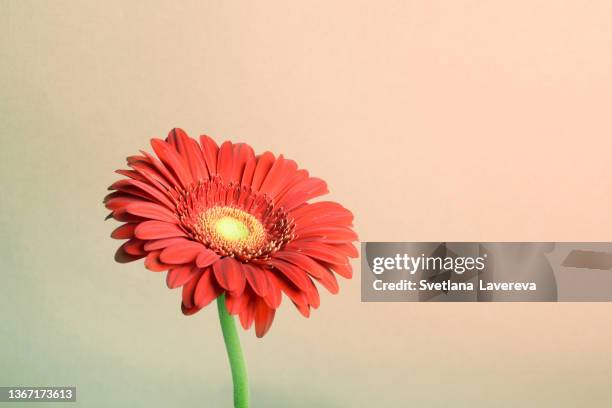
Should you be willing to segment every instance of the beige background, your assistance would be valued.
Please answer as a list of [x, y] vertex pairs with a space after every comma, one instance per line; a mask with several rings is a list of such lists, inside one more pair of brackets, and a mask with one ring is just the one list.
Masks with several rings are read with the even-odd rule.
[[[166, 289], [161, 275], [146, 272], [141, 264], [117, 265], [111, 258], [117, 243], [108, 238], [114, 222], [103, 222], [102, 198], [125, 157], [148, 145], [147, 140], [179, 125], [195, 136], [201, 132], [284, 153], [329, 182], [332, 196], [353, 210], [362, 240], [596, 240], [612, 241], [610, 157], [612, 122], [612, 4], [608, 1], [486, 1], [235, 2], [220, 1], [166, 2], [0, 1], [0, 257], [2, 264], [0, 291], [0, 385], [78, 385], [79, 407], [218, 407], [230, 404], [229, 375], [214, 308], [187, 319], [179, 313], [179, 293]], [[611, 304], [360, 304], [358, 277], [343, 282], [340, 296], [323, 296], [322, 307], [307, 321], [289, 307], [282, 308], [269, 335], [261, 341], [244, 332], [255, 407], [540, 406], [606, 406], [611, 399]]]

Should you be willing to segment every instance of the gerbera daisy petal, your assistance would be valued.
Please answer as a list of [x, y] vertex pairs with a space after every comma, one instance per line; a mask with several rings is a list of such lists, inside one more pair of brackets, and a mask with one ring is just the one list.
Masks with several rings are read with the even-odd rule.
[[150, 201], [157, 201], [165, 205], [168, 201], [166, 196], [158, 189], [146, 183], [130, 179], [123, 179], [111, 185], [111, 189], [125, 192], [126, 193], [144, 198]]
[[137, 238], [150, 240], [153, 239], [157, 239], [179, 237], [186, 237], [187, 235], [181, 228], [174, 224], [155, 220], [141, 222], [135, 229], [135, 235]]
[[234, 295], [230, 292], [226, 294], [225, 302], [227, 310], [230, 314], [235, 315], [240, 313], [244, 307], [248, 306], [249, 298], [243, 295], [242, 294], [238, 295]]
[[268, 262], [272, 265], [300, 289], [307, 290], [308, 286], [308, 279], [309, 279], [303, 270], [292, 264], [277, 258], [273, 258]]
[[111, 233], [111, 237], [115, 239], [128, 239], [133, 237], [134, 235], [135, 226], [138, 224], [134, 223], [127, 223], [122, 225], [117, 228]]
[[144, 257], [144, 255], [134, 255], [130, 254], [125, 251], [124, 247], [125, 243], [123, 245], [119, 247], [115, 253], [115, 257], [114, 258], [116, 262], [121, 263], [127, 263], [140, 259]]
[[349, 261], [346, 256], [337, 252], [333, 247], [317, 241], [300, 241], [300, 243], [292, 242], [286, 247], [319, 260], [332, 264], [345, 264]]
[[274, 163], [275, 159], [274, 155], [270, 152], [266, 152], [258, 157], [257, 162], [255, 169], [251, 186], [253, 190], [258, 191], [260, 187], [268, 173]]
[[243, 187], [250, 187], [252, 182], [257, 162], [256, 158], [254, 157], [248, 159], [245, 165], [240, 182]]
[[351, 243], [346, 243], [342, 244], [336, 244], [332, 246], [339, 251], [341, 253], [351, 258], [357, 258], [359, 255], [357, 248]]
[[273, 198], [275, 198], [278, 194], [291, 179], [291, 177], [296, 170], [297, 172], [297, 165], [293, 161], [285, 159], [281, 154], [273, 164], [265, 178], [259, 190], [261, 193], [266, 194]]
[[182, 294], [182, 304], [188, 309], [193, 308], [196, 304], [194, 298], [196, 288], [201, 278], [204, 274], [204, 271], [200, 271], [185, 284], [183, 285]]
[[185, 305], [186, 304], [181, 304], [181, 310], [184, 315], [188, 316], [192, 315], [196, 313], [202, 309], [202, 307], [194, 306], [190, 308]]
[[320, 305], [320, 297], [317, 289], [313, 282], [309, 279], [309, 288], [305, 293], [309, 304], [315, 309], [317, 309]]
[[263, 298], [266, 303], [270, 307], [274, 309], [278, 308], [282, 302], [282, 295], [278, 280], [274, 274], [269, 270], [267, 269], [263, 271], [266, 273], [266, 277], [268, 281], [268, 287], [266, 295]]
[[190, 242], [189, 240], [183, 237], [171, 237], [173, 238], [168, 238], [151, 240], [147, 241], [144, 246], [145, 250], [149, 251], [153, 251], [163, 249], [167, 247], [172, 246], [179, 243], [183, 243]]
[[289, 176], [284, 184], [284, 187], [275, 195], [274, 199], [274, 203], [277, 205], [285, 196], [288, 191], [294, 186], [303, 180], [309, 178], [309, 172], [303, 169], [298, 169], [300, 170], [295, 171], [292, 176]]
[[228, 182], [232, 181], [231, 178], [233, 171], [233, 160], [234, 156], [233, 151], [233, 146], [231, 142], [227, 141], [220, 146], [218, 153], [217, 160], [217, 173], [223, 181]]
[[187, 164], [187, 167], [192, 176], [195, 181], [200, 180], [208, 179], [207, 171], [204, 165], [199, 146], [193, 139], [189, 138], [183, 130], [179, 128], [173, 128], [168, 135], [168, 140], [175, 148], [179, 154]]
[[313, 225], [314, 226], [305, 227], [300, 230], [296, 228], [296, 233], [297, 237], [296, 240], [311, 238], [315, 237], [320, 239], [320, 241], [328, 243], [342, 243], [351, 242], [357, 240], [357, 234], [349, 228], [341, 226]]
[[319, 202], [311, 204], [304, 204], [297, 207], [289, 212], [294, 219], [298, 228], [305, 226], [310, 226], [314, 224], [321, 225], [339, 225], [348, 226], [352, 225], [353, 217], [352, 213], [337, 203], [326, 201], [328, 202]]
[[307, 296], [306, 296], [305, 292], [299, 289], [286, 279], [282, 277], [273, 275], [275, 280], [276, 285], [287, 295], [294, 304], [300, 313], [305, 317], [310, 317], [310, 308]]
[[138, 202], [134, 202], [126, 206], [126, 212], [130, 213], [130, 214], [154, 220], [163, 221], [171, 223], [178, 223], [179, 221], [176, 215], [172, 212], [166, 208], [160, 205], [154, 203], [148, 202], [140, 201]]
[[[138, 161], [128, 162], [129, 166], [137, 172], [152, 186], [156, 188], [165, 193], [171, 190], [171, 183], [159, 171], [145, 156], [143, 159]], [[168, 206], [172, 207], [171, 201]]]
[[142, 175], [137, 172], [133, 170], [121, 169], [117, 169], [119, 170], [115, 170], [115, 173], [128, 177], [141, 182], [145, 182], [145, 184], [148, 180], [142, 176]]
[[257, 295], [261, 297], [266, 297], [268, 290], [268, 281], [265, 272], [258, 266], [253, 265], [249, 264], [244, 264], [243, 269], [245, 273], [246, 279], [250, 286]]
[[312, 276], [316, 278], [321, 278], [324, 273], [325, 267], [313, 259], [306, 255], [297, 252], [283, 251], [279, 251], [273, 257], [281, 259], [296, 265], [306, 272]]
[[147, 253], [144, 249], [144, 241], [141, 240], [136, 238], [131, 238], [125, 243], [124, 243], [123, 247], [126, 253], [132, 255], [138, 256], [143, 255], [143, 256], [147, 254]]
[[325, 271], [320, 278], [314, 278], [332, 294], [337, 294], [339, 291], [339, 287], [337, 279], [333, 273], [328, 269], [324, 267]]
[[264, 336], [270, 328], [274, 319], [275, 313], [275, 309], [269, 308], [263, 300], [259, 299], [256, 304], [254, 312], [254, 318], [255, 324], [256, 336], [260, 338]]
[[194, 295], [194, 301], [197, 306], [201, 308], [207, 305], [223, 293], [223, 289], [216, 284], [213, 278], [213, 273], [208, 267], [201, 276], [197, 284]]
[[226, 257], [213, 264], [213, 269], [215, 278], [219, 285], [225, 289], [236, 294], [240, 294], [244, 290], [245, 284], [245, 275], [240, 264], [237, 261], [230, 257]]
[[245, 291], [242, 296], [244, 299], [244, 305], [241, 310], [239, 314], [240, 321], [243, 328], [247, 330], [251, 327], [254, 320], [255, 308], [257, 300], [255, 296], [249, 295], [249, 291]]
[[173, 267], [173, 265], [164, 264], [164, 263], [160, 261], [159, 256], [162, 251], [152, 251], [154, 252], [149, 252], [145, 259], [145, 267], [151, 271], [156, 272], [160, 272], [165, 271]]
[[150, 154], [144, 151], [140, 152], [147, 158], [149, 162], [167, 181], [171, 186], [175, 186], [179, 184], [179, 182], [176, 178], [161, 161], [154, 157]]
[[215, 141], [207, 135], [201, 135], [200, 138], [200, 143], [205, 164], [208, 170], [209, 176], [217, 175], [217, 157], [219, 148]]
[[231, 183], [232, 182], [240, 183], [242, 181], [244, 172], [246, 168], [247, 163], [253, 160], [255, 156], [252, 148], [248, 145], [244, 143], [238, 143], [233, 145], [233, 160], [232, 173], [230, 179]]
[[112, 211], [115, 211], [123, 209], [129, 205], [133, 203], [141, 202], [143, 198], [133, 196], [120, 192], [116, 192], [107, 196], [104, 203], [106, 208]]
[[328, 193], [327, 185], [323, 180], [316, 178], [309, 178], [299, 182], [286, 192], [282, 198], [278, 202], [279, 205], [284, 207], [288, 211], [290, 211], [299, 205], [311, 199]]
[[196, 265], [201, 268], [207, 267], [215, 262], [219, 259], [219, 256], [213, 251], [207, 249], [203, 249], [198, 255], [196, 259]]
[[199, 254], [205, 249], [202, 244], [191, 241], [177, 244], [164, 248], [160, 255], [160, 260], [165, 263], [172, 264], [180, 264], [193, 263]]
[[329, 265], [330, 270], [331, 269], [337, 274], [347, 279], [351, 279], [352, 277], [352, 268], [349, 262], [346, 264], [333, 264]]
[[160, 139], [152, 139], [150, 144], [159, 158], [176, 177], [183, 187], [189, 186], [194, 181], [187, 167], [183, 163], [177, 151], [169, 144], [165, 141]]
[[183, 265], [178, 267], [170, 269], [166, 277], [166, 281], [168, 288], [172, 289], [177, 288], [182, 286], [191, 280], [197, 273], [199, 269], [190, 265]]
[[124, 208], [120, 208], [116, 210], [115, 210], [111, 213], [113, 218], [118, 221], [123, 222], [130, 223], [134, 223], [138, 224], [144, 221], [147, 221], [144, 218], [127, 213], [127, 212]]

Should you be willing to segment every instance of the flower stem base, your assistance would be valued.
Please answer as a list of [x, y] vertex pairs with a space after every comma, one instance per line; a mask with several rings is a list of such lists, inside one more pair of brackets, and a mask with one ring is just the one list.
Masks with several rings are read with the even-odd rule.
[[246, 366], [234, 318], [227, 310], [225, 304], [225, 293], [217, 298], [218, 311], [220, 323], [227, 352], [231, 370], [233, 384], [234, 398], [234, 408], [249, 408], [249, 392]]

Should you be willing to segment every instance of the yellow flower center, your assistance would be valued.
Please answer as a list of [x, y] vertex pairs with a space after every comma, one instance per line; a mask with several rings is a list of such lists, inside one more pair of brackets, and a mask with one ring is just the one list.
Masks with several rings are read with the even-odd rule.
[[215, 229], [218, 234], [225, 239], [229, 241], [239, 241], [248, 238], [250, 231], [244, 223], [238, 219], [229, 216], [225, 216], [217, 220], [215, 225]]
[[199, 228], [207, 244], [214, 248], [223, 255], [233, 255], [241, 257], [250, 254], [257, 253], [266, 241], [266, 230], [260, 221], [254, 216], [242, 210], [233, 207], [225, 206], [216, 206], [206, 210], [200, 215]]

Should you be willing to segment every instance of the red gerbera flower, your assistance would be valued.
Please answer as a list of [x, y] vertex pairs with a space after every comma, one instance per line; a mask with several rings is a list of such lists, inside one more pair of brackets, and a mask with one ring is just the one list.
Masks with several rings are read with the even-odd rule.
[[358, 254], [352, 242], [358, 239], [352, 228], [353, 214], [338, 203], [327, 201], [307, 203], [312, 199], [328, 192], [325, 181], [310, 176], [293, 161], [267, 152], [256, 156], [249, 144], [225, 142], [219, 147], [209, 136], [200, 136], [200, 144], [180, 129], [173, 129], [166, 140], [152, 139], [151, 144], [157, 157], [145, 152], [126, 158], [130, 169], [116, 171], [127, 178], [116, 182], [109, 188], [114, 191], [105, 198], [105, 206], [113, 212], [108, 216], [125, 223], [112, 232], [112, 238], [128, 240], [116, 251], [117, 262], [128, 262], [143, 258], [146, 267], [153, 271], [167, 271], [167, 287], [172, 288], [182, 287], [182, 312], [187, 315], [195, 313], [224, 293], [228, 313], [239, 316], [242, 326], [247, 330], [254, 322], [257, 336], [261, 337], [268, 331], [284, 293], [304, 316], [309, 317], [310, 309], [319, 307], [319, 295], [313, 279], [332, 293], [337, 293], [338, 285], [334, 273], [349, 279], [353, 275], [348, 259]]

